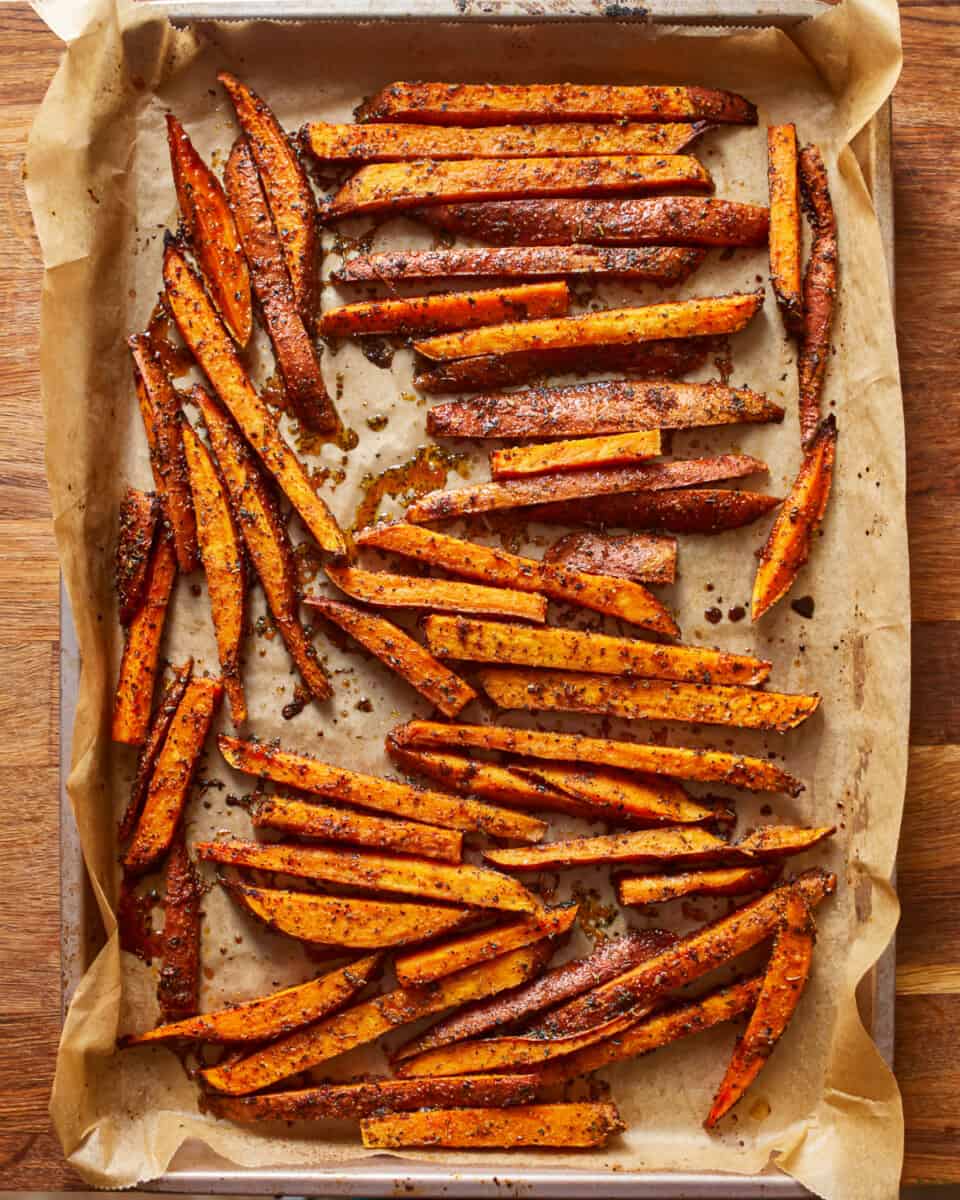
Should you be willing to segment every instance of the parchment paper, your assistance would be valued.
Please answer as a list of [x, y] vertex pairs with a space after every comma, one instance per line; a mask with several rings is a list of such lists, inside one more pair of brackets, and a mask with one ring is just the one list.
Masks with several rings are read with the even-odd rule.
[[[815, 970], [797, 1017], [751, 1095], [719, 1136], [700, 1125], [733, 1043], [734, 1030], [724, 1027], [608, 1072], [628, 1130], [602, 1153], [491, 1155], [414, 1153], [406, 1157], [488, 1165], [496, 1175], [514, 1165], [756, 1172], [771, 1160], [821, 1195], [851, 1200], [895, 1196], [903, 1148], [898, 1089], [856, 1015], [854, 988], [891, 938], [899, 910], [890, 886], [904, 789], [909, 659], [902, 413], [892, 315], [880, 232], [851, 141], [891, 92], [901, 60], [894, 0], [851, 0], [795, 32], [662, 32], [621, 24], [508, 27], [444, 24], [207, 25], [195, 34], [114, 12], [108, 0], [89, 0], [88, 6], [46, 4], [45, 15], [72, 40], [30, 136], [26, 183], [44, 253], [42, 364], [49, 476], [59, 548], [84, 661], [70, 788], [90, 876], [110, 937], [77, 991], [64, 1030], [51, 1109], [66, 1155], [91, 1184], [120, 1187], [157, 1177], [188, 1137], [241, 1165], [340, 1164], [363, 1157], [355, 1127], [342, 1124], [243, 1129], [204, 1115], [176, 1057], [161, 1048], [115, 1054], [116, 1035], [154, 1023], [156, 972], [117, 948], [115, 821], [126, 800], [134, 755], [108, 741], [110, 702], [121, 645], [111, 587], [117, 504], [126, 484], [151, 485], [124, 337], [146, 323], [159, 287], [162, 232], [177, 221], [164, 139], [163, 113], [174, 108], [200, 149], [221, 164], [236, 132], [230, 106], [214, 81], [217, 68], [233, 69], [267, 97], [289, 129], [311, 118], [347, 119], [358, 100], [392, 78], [693, 82], [743, 91], [760, 105], [758, 129], [712, 131], [697, 146], [724, 197], [766, 204], [764, 126], [789, 119], [824, 149], [840, 227], [841, 289], [836, 345], [825, 397], [841, 428], [836, 489], [822, 536], [792, 595], [815, 597], [812, 621], [782, 604], [756, 628], [727, 618], [711, 626], [704, 610], [748, 605], [755, 562], [768, 522], [714, 538], [682, 538], [679, 583], [664, 592], [690, 640], [771, 656], [777, 689], [822, 691], [822, 712], [788, 737], [635, 724], [632, 736], [780, 754], [808, 786], [800, 798], [738, 795], [741, 830], [764, 820], [839, 824], [838, 837], [808, 858], [840, 873], [839, 895], [821, 907]], [[377, 665], [317, 635], [334, 677], [335, 700], [283, 720], [295, 680], [280, 642], [251, 634], [245, 659], [252, 732], [355, 768], [388, 773], [382, 738], [390, 727], [427, 706]], [[424, 442], [425, 400], [412, 393], [410, 352], [400, 351], [384, 371], [347, 344], [323, 357], [326, 379], [359, 443], [350, 453], [328, 444], [309, 463], [333, 471], [321, 490], [345, 525], [351, 523], [365, 477], [407, 460]], [[788, 408], [784, 425], [699, 431], [676, 437], [678, 455], [742, 449], [770, 463], [768, 489], [783, 494], [799, 465], [794, 357], [769, 294], [762, 314], [733, 343], [734, 381], [768, 392]], [[203, 1009], [308, 978], [319, 969], [292, 942], [256, 927], [215, 887], [205, 900]], [[248, 818], [227, 797], [250, 791], [251, 781], [226, 772], [212, 748], [200, 776], [222, 783], [195, 790], [186, 818], [189, 839], [249, 831]], [[164, 650], [176, 662], [192, 652], [200, 670], [217, 670], [207, 598], [200, 574], [179, 583]], [[764, 251], [713, 253], [681, 294], [708, 294], [763, 285], [768, 277]], [[381, 226], [375, 248], [430, 243], [430, 234], [408, 221]], [[655, 291], [602, 286], [588, 301], [650, 300]], [[378, 1066], [378, 1056], [362, 1052], [330, 1066], [339, 1077]], [[609, 894], [605, 872], [565, 879], [560, 896], [578, 886]], [[459, 470], [480, 478], [485, 447], [467, 446]], [[661, 920], [684, 929], [696, 923], [671, 904]], [[251, 356], [259, 380], [272, 368], [260, 342]], [[529, 526], [527, 548], [539, 555], [547, 529]], [[544, 724], [593, 731], [589, 719], [558, 719]], [[610, 928], [658, 923], [634, 912]], [[327, 232], [325, 274], [338, 262]], [[369, 227], [358, 220], [341, 232], [355, 236]], [[590, 948], [582, 933], [566, 953]], [[575, 827], [557, 820], [553, 835]]]

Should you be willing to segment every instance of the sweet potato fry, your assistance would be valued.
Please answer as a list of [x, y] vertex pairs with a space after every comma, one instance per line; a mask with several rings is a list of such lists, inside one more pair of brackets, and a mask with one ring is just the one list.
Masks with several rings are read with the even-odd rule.
[[155, 442], [150, 454], [154, 469], [163, 481], [163, 488], [159, 489], [166, 519], [174, 541], [179, 569], [184, 573], [191, 573], [198, 565], [197, 531], [181, 433], [183, 420], [178, 399], [168, 376], [158, 358], [148, 334], [132, 335], [128, 343], [153, 413], [153, 430]]
[[118, 536], [115, 564], [115, 587], [117, 592], [120, 623], [125, 626], [130, 623], [144, 602], [151, 554], [160, 524], [160, 504], [155, 494], [128, 488], [120, 507]]
[[542, 759], [584, 763], [706, 782], [720, 782], [754, 791], [782, 791], [795, 796], [803, 790], [803, 785], [781, 768], [763, 759], [717, 751], [650, 745], [561, 733], [488, 726], [449, 724], [415, 720], [394, 729], [391, 734], [401, 745], [416, 748], [483, 749]]
[[341, 565], [332, 565], [325, 568], [326, 574], [337, 587], [355, 599], [380, 607], [394, 607], [513, 617], [541, 624], [546, 620], [547, 601], [544, 597], [531, 593], [447, 580], [404, 576], [383, 572], [370, 572], [360, 568]]
[[259, 576], [272, 617], [294, 662], [311, 693], [320, 701], [331, 695], [329, 680], [299, 619], [299, 596], [292, 545], [285, 525], [280, 518], [275, 501], [236, 428], [223, 410], [204, 389], [196, 387], [191, 394], [201, 410], [228, 494], [254, 568]]
[[691, 489], [609, 495], [593, 498], [588, 507], [576, 500], [538, 506], [535, 511], [538, 522], [634, 529], [655, 529], [678, 533], [695, 533], [714, 534], [749, 525], [782, 502], [778, 497], [753, 492], [716, 489]]
[[815, 938], [815, 927], [808, 902], [798, 890], [786, 889], [782, 895], [782, 913], [771, 956], [756, 1003], [743, 1036], [738, 1043], [732, 1059], [704, 1125], [712, 1129], [744, 1094], [769, 1058], [786, 1029], [800, 1000], [809, 975]]
[[397, 163], [375, 163], [361, 167], [340, 189], [322, 214], [326, 222], [370, 212], [394, 212], [426, 204], [439, 204], [455, 201], [588, 195], [635, 194], [687, 189], [710, 193], [714, 188], [712, 177], [696, 158], [683, 155], [635, 155], [558, 158], [431, 160]]
[[751, 618], [756, 621], [789, 591], [810, 554], [813, 538], [822, 521], [831, 491], [836, 450], [837, 430], [835, 419], [831, 416], [822, 421], [789, 494], [782, 504], [762, 550], [753, 589]]
[[170, 847], [176, 833], [212, 720], [222, 697], [223, 685], [218, 679], [191, 678], [171, 722], [163, 745], [157, 758], [145, 801], [133, 838], [123, 860], [125, 870], [132, 873], [141, 873], [153, 865]]
[[814, 230], [814, 237], [803, 283], [803, 305], [801, 339], [798, 360], [800, 425], [803, 444], [807, 449], [815, 437], [821, 414], [821, 398], [830, 351], [830, 341], [837, 288], [838, 260], [836, 222], [830, 196], [825, 166], [818, 147], [810, 144], [800, 152], [800, 179], [804, 197]]
[[571, 797], [596, 819], [603, 819], [611, 823], [676, 824], [695, 824], [713, 821], [728, 814], [724, 811], [693, 801], [680, 785], [667, 778], [652, 776], [624, 775], [613, 772], [566, 765], [554, 766], [540, 761], [529, 764], [515, 764], [515, 770], [524, 776], [541, 781], [555, 790]]
[[786, 328], [790, 333], [799, 333], [803, 324], [803, 308], [801, 296], [801, 236], [797, 141], [795, 124], [768, 126], [767, 133], [768, 155], [768, 179], [770, 206], [769, 252], [771, 281]]
[[717, 857], [733, 862], [741, 862], [774, 860], [800, 853], [812, 848], [833, 835], [837, 831], [835, 826], [809, 828], [788, 826], [766, 826], [758, 829], [739, 841], [730, 845]]
[[644, 280], [664, 285], [682, 283], [702, 264], [706, 251], [696, 248], [654, 246], [643, 248], [601, 248], [584, 245], [566, 245], [557, 247], [513, 247], [498, 249], [457, 248], [440, 250], [399, 251], [351, 257], [332, 277], [337, 283], [369, 283], [431, 279], [476, 278], [501, 278], [582, 275], [592, 277], [616, 277]]
[[266, 996], [154, 1029], [124, 1041], [125, 1046], [182, 1039], [198, 1040], [211, 1043], [239, 1043], [267, 1041], [324, 1017], [340, 1007], [379, 975], [383, 956], [373, 954], [320, 977]]
[[211, 1096], [207, 1102], [217, 1116], [243, 1123], [270, 1120], [362, 1119], [390, 1112], [415, 1111], [422, 1108], [487, 1106], [499, 1109], [519, 1104], [528, 1104], [535, 1098], [538, 1079], [536, 1075], [508, 1074], [428, 1079], [403, 1079], [377, 1078], [358, 1083], [330, 1084], [289, 1092], [270, 1093], [241, 1097]]
[[394, 965], [398, 982], [403, 986], [425, 985], [445, 976], [495, 957], [518, 947], [561, 936], [569, 930], [577, 916], [577, 905], [568, 905], [547, 911], [535, 918], [516, 921], [456, 937], [452, 940], [426, 949], [408, 951], [396, 957]]
[[455, 863], [460, 862], [462, 855], [462, 834], [415, 822], [375, 817], [366, 814], [283, 796], [264, 796], [257, 800], [250, 811], [254, 827], [273, 828], [302, 838], [348, 843]]
[[571, 569], [620, 577], [639, 582], [666, 584], [676, 582], [677, 541], [673, 537], [651, 534], [638, 534], [618, 537], [584, 532], [565, 535], [546, 550], [542, 562], [565, 566]]
[[588, 437], [653, 429], [678, 429], [747, 422], [780, 422], [784, 409], [749, 389], [733, 389], [719, 383], [643, 382], [608, 380], [557, 387], [532, 388], [512, 393], [491, 393], [435, 406], [427, 414], [427, 432], [436, 437], [502, 438], [555, 437]]
[[712, 123], [754, 125], [757, 121], [756, 107], [742, 96], [731, 92], [701, 87], [590, 85], [568, 83], [550, 84], [472, 84], [399, 81], [391, 83], [361, 105], [356, 114], [359, 122], [406, 121], [423, 124], [485, 126], [562, 120], [612, 122], [693, 122], [704, 120]]
[[510, 663], [619, 676], [697, 682], [710, 680], [753, 686], [763, 683], [769, 675], [772, 664], [762, 659], [694, 646], [671, 646], [579, 630], [552, 627], [540, 628], [435, 614], [426, 619], [425, 630], [429, 646], [441, 657], [493, 663]]
[[717, 967], [734, 959], [773, 935], [781, 924], [785, 890], [797, 890], [812, 908], [836, 889], [836, 877], [817, 868], [804, 872], [788, 884], [779, 887], [723, 917], [683, 937], [678, 943], [551, 1013], [538, 1029], [545, 1036], [557, 1036], [593, 1026], [640, 1005], [647, 1006], [676, 988], [696, 980]]
[[544, 942], [517, 949], [490, 961], [449, 976], [426, 988], [399, 988], [356, 1005], [277, 1041], [244, 1059], [208, 1069], [201, 1074], [211, 1087], [231, 1095], [240, 1095], [259, 1090], [289, 1076], [311, 1068], [353, 1048], [370, 1042], [403, 1024], [519, 986], [538, 973], [549, 955], [549, 947]]
[[169, 241], [165, 251], [163, 268], [166, 300], [180, 332], [223, 403], [236, 421], [245, 436], [298, 512], [322, 549], [341, 556], [346, 550], [343, 534], [324, 502], [316, 493], [303, 465], [279, 433], [274, 417], [254, 388], [229, 338], [196, 276], [174, 244]]
[[710, 197], [692, 196], [664, 196], [651, 198], [583, 199], [570, 198], [493, 201], [429, 206], [407, 214], [447, 233], [498, 245], [563, 245], [582, 242], [597, 246], [675, 245], [698, 247], [742, 246], [766, 246], [770, 213], [763, 207]]
[[581, 1102], [499, 1108], [435, 1109], [367, 1118], [360, 1123], [364, 1147], [383, 1149], [420, 1146], [470, 1149], [493, 1148], [550, 1147], [565, 1149], [599, 1147], [625, 1128], [615, 1105], [608, 1102]]
[[316, 313], [320, 243], [315, 199], [304, 169], [292, 144], [269, 107], [259, 96], [229, 73], [223, 71], [218, 74], [218, 80], [228, 92], [258, 170], [273, 219], [279, 233], [296, 301], [307, 329], [312, 330]]
[[337, 417], [326, 390], [312, 337], [298, 306], [284, 254], [284, 249], [268, 205], [248, 142], [242, 137], [235, 142], [228, 159], [224, 177], [231, 206], [234, 212], [263, 322], [271, 341], [288, 400], [300, 423], [313, 431], [329, 431], [336, 427]]
[[396, 892], [475, 907], [534, 913], [541, 911], [537, 899], [514, 880], [495, 871], [466, 864], [451, 865], [346, 849], [275, 843], [234, 841], [196, 844], [197, 853], [204, 859], [230, 865], [242, 866], [345, 885], [363, 890]]
[[498, 866], [511, 870], [528, 871], [553, 870], [585, 865], [642, 862], [672, 863], [699, 859], [704, 852], [716, 853], [727, 848], [727, 842], [699, 826], [681, 828], [642, 830], [621, 834], [564, 840], [536, 847], [506, 850], [484, 850], [484, 858]]
[[204, 162], [176, 117], [168, 112], [166, 116], [168, 144], [177, 199], [188, 240], [199, 264], [209, 292], [225, 325], [240, 347], [246, 346], [252, 330], [252, 312], [249, 270], [233, 215], [219, 179]]
[[404, 945], [455, 930], [476, 919], [476, 911], [454, 907], [385, 900], [372, 900], [356, 897], [343, 897], [259, 887], [231, 882], [226, 885], [230, 895], [243, 907], [271, 928], [301, 941], [353, 950], [375, 950]]
[[202, 889], [181, 831], [174, 841], [167, 862], [164, 901], [164, 925], [160, 940], [160, 954], [162, 962], [157, 985], [157, 995], [162, 1017], [169, 1021], [192, 1016], [197, 1010], [200, 980], [201, 932], [201, 912]]
[[476, 692], [458, 676], [448, 669], [405, 632], [382, 617], [343, 603], [316, 596], [305, 597], [306, 604], [349, 634], [387, 667], [406, 681], [445, 715], [453, 718], [476, 697]]
[[744, 328], [763, 304], [763, 292], [756, 292], [664, 302], [659, 304], [593, 311], [578, 315], [510, 323], [442, 335], [416, 342], [415, 349], [424, 357], [434, 360], [515, 353], [531, 350], [564, 349], [630, 343], [647, 340], [681, 338], [734, 333]]
[[147, 739], [160, 645], [170, 597], [177, 574], [177, 559], [172, 540], [165, 531], [161, 531], [151, 552], [143, 603], [128, 627], [121, 661], [112, 717], [111, 736], [114, 741], [139, 746]]
[[596, 155], [620, 155], [679, 154], [710, 126], [706, 121], [692, 123], [591, 125], [587, 124], [558, 124], [506, 126], [491, 128], [457, 128], [411, 124], [340, 125], [317, 122], [306, 124], [301, 134], [304, 144], [318, 160], [326, 162], [394, 162], [425, 159], [499, 159], [541, 157], [576, 157]]
[[538, 841], [546, 831], [545, 823], [528, 816], [439, 792], [423, 790], [388, 779], [360, 774], [321, 761], [309, 756], [296, 754], [258, 742], [247, 742], [221, 735], [217, 744], [228, 764], [238, 770], [288, 786], [364, 808], [412, 819], [423, 823], [467, 832], [476, 831], [493, 836], [525, 841]]
[[618, 898], [621, 905], [651, 905], [689, 896], [736, 896], [767, 889], [776, 879], [779, 870], [775, 867], [759, 866], [755, 867], [733, 867], [685, 871], [677, 874], [622, 877], [617, 882]]
[[437, 293], [418, 297], [363, 301], [328, 309], [320, 319], [320, 332], [325, 336], [360, 336], [374, 334], [391, 334], [403, 336], [430, 330], [455, 330], [500, 322], [567, 314], [570, 301], [569, 292], [564, 282], [550, 282], [464, 292]]
[[182, 433], [202, 561], [207, 582], [222, 678], [230, 706], [232, 721], [238, 727], [247, 720], [247, 710], [240, 670], [240, 657], [245, 611], [245, 577], [242, 543], [231, 513], [228, 493], [215, 468], [210, 453], [190, 426], [184, 422]]
[[527, 476], [586, 468], [634, 464], [659, 455], [663, 452], [660, 430], [643, 431], [505, 448], [490, 454], [491, 477], [496, 480], [520, 478]]

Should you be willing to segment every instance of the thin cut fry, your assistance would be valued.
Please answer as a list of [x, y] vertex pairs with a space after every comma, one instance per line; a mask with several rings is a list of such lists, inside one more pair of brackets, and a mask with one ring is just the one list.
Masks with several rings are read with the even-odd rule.
[[536, 847], [506, 850], [484, 850], [485, 859], [508, 870], [532, 871], [561, 869], [584, 865], [641, 862], [668, 862], [697, 860], [705, 853], [719, 853], [727, 848], [727, 842], [699, 826], [689, 826], [684, 828], [644, 830], [621, 834], [564, 840]]
[[364, 1147], [384, 1149], [418, 1146], [473, 1149], [486, 1148], [552, 1147], [561, 1149], [599, 1147], [625, 1128], [618, 1111], [609, 1101], [523, 1106], [505, 1108], [436, 1109], [368, 1118], [360, 1122]]
[[802, 333], [798, 359], [800, 423], [803, 446], [808, 448], [815, 437], [821, 414], [821, 399], [830, 350], [830, 340], [837, 287], [838, 265], [837, 230], [824, 162], [817, 146], [809, 145], [800, 152], [800, 179], [804, 197], [814, 229], [814, 237], [803, 283], [803, 312]]
[[129, 624], [144, 602], [152, 550], [160, 527], [160, 504], [155, 494], [128, 488], [120, 507], [115, 565], [115, 586], [117, 594], [120, 623], [125, 626]]
[[765, 889], [775, 881], [779, 869], [775, 867], [760, 866], [756, 867], [733, 867], [686, 871], [678, 874], [625, 877], [617, 881], [618, 898], [621, 905], [650, 905], [690, 896], [729, 896], [742, 895]]
[[182, 833], [174, 841], [167, 863], [164, 902], [164, 926], [160, 941], [161, 966], [157, 986], [157, 997], [162, 1017], [167, 1021], [193, 1016], [197, 1009], [200, 982], [201, 930], [200, 906], [203, 892]]
[[731, 846], [717, 857], [734, 862], [762, 861], [784, 857], [803, 852], [817, 845], [834, 834], [837, 827], [831, 826], [808, 828], [778, 825], [761, 827]]
[[541, 624], [546, 620], [547, 601], [544, 597], [519, 591], [449, 580], [404, 576], [383, 572], [372, 572], [344, 565], [330, 565], [325, 568], [326, 574], [338, 588], [358, 601], [380, 607], [416, 608], [428, 610], [513, 617]]
[[537, 506], [536, 519], [543, 522], [634, 529], [657, 529], [677, 533], [695, 533], [714, 534], [749, 525], [782, 502], [778, 497], [753, 492], [713, 489], [693, 489], [635, 493], [595, 497], [588, 507], [576, 500]]
[[520, 447], [510, 447], [493, 452], [490, 456], [491, 478], [498, 480], [591, 467], [631, 464], [655, 457], [663, 452], [660, 430], [650, 430]]
[[639, 534], [617, 537], [585, 532], [569, 534], [561, 538], [546, 550], [542, 561], [581, 571], [599, 573], [648, 583], [669, 584], [676, 581], [677, 542], [675, 538], [651, 534]]
[[803, 323], [803, 307], [801, 295], [801, 240], [799, 184], [796, 128], [793, 123], [767, 127], [768, 156], [768, 179], [770, 202], [769, 256], [771, 280], [786, 328], [793, 333], [800, 333]]
[[611, 823], [674, 824], [694, 824], [715, 821], [728, 815], [725, 811], [696, 802], [675, 781], [662, 777], [619, 774], [615, 772], [565, 765], [554, 766], [543, 762], [516, 764], [515, 769], [525, 776], [542, 781], [556, 790], [572, 797], [597, 819], [604, 819]]
[[753, 589], [751, 618], [756, 621], [789, 591], [810, 554], [813, 538], [822, 521], [831, 490], [836, 450], [837, 429], [835, 420], [831, 415], [821, 423], [789, 494], [782, 504], [762, 550]]

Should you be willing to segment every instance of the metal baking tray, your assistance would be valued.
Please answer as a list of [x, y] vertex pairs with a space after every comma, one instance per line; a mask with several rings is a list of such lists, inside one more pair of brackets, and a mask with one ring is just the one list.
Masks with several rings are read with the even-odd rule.
[[[332, 1168], [298, 1167], [243, 1168], [217, 1156], [204, 1144], [192, 1139], [178, 1151], [164, 1175], [143, 1187], [157, 1192], [313, 1196], [394, 1197], [399, 1195], [454, 1198], [458, 1200], [519, 1195], [564, 1200], [601, 1196], [608, 1200], [801, 1200], [813, 1194], [774, 1167], [752, 1176], [702, 1172], [654, 1172], [638, 1174], [578, 1170], [571, 1165], [549, 1170], [521, 1169], [491, 1155], [488, 1166], [457, 1169], [381, 1155]], [[213, 20], [444, 20], [530, 23], [563, 20], [607, 20], [714, 26], [793, 26], [823, 10], [823, 0], [649, 0], [643, 5], [605, 0], [140, 0], [139, 8], [162, 10], [174, 24]], [[64, 1016], [81, 977], [103, 945], [104, 935], [88, 878], [67, 787], [81, 666], [67, 590], [60, 582], [60, 715], [61, 993]], [[891, 292], [894, 286], [891, 108], [889, 103], [859, 135], [855, 144], [883, 233]], [[895, 941], [857, 989], [863, 1022], [890, 1067], [894, 1062]]]

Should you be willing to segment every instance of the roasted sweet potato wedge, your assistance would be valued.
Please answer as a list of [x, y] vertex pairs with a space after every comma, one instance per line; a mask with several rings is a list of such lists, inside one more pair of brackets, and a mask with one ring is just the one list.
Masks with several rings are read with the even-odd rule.
[[553, 870], [585, 865], [642, 862], [672, 863], [699, 859], [704, 852], [716, 853], [728, 847], [724, 840], [697, 825], [681, 828], [642, 830], [621, 834], [564, 840], [529, 848], [502, 850], [484, 850], [484, 858], [498, 866], [511, 870], [528, 871]]
[[114, 741], [139, 746], [147, 739], [159, 656], [159, 650], [171, 594], [177, 573], [177, 558], [172, 539], [162, 530], [151, 551], [143, 603], [128, 627], [121, 661], [112, 717], [111, 736]]
[[768, 126], [767, 132], [770, 211], [769, 251], [771, 281], [786, 328], [792, 333], [799, 333], [803, 324], [803, 307], [801, 295], [801, 236], [797, 138], [795, 124]]
[[815, 928], [809, 905], [801, 892], [786, 888], [781, 895], [782, 912], [771, 956], [757, 1000], [746, 1029], [738, 1044], [704, 1125], [712, 1129], [743, 1095], [767, 1061], [787, 1027], [799, 1002], [809, 975], [815, 939]]
[[426, 618], [425, 630], [429, 646], [441, 657], [493, 663], [514, 663], [525, 666], [548, 667], [613, 676], [696, 682], [713, 680], [751, 686], [762, 684], [769, 676], [771, 664], [765, 660], [694, 646], [673, 646], [591, 632], [553, 627], [540, 628], [437, 614]]
[[710, 807], [693, 800], [680, 785], [665, 777], [629, 775], [563, 764], [557, 766], [542, 762], [515, 764], [515, 770], [524, 776], [537, 780], [572, 798], [596, 819], [602, 819], [611, 823], [674, 824], [695, 824], [713, 821], [728, 815], [725, 811]]
[[268, 105], [251, 89], [227, 72], [219, 72], [218, 80], [228, 92], [257, 167], [271, 212], [280, 237], [297, 304], [308, 330], [312, 330], [316, 313], [319, 263], [319, 234], [315, 199], [305, 172], [293, 146]]
[[166, 113], [167, 134], [173, 177], [181, 216], [188, 240], [200, 266], [209, 292], [224, 323], [240, 347], [246, 346], [252, 330], [252, 312], [249, 270], [232, 212], [220, 181], [199, 155], [179, 121], [172, 113]]
[[320, 547], [336, 555], [344, 555], [346, 547], [342, 532], [324, 502], [316, 493], [303, 465], [279, 433], [274, 417], [254, 388], [233, 345], [196, 276], [177, 247], [169, 241], [165, 251], [163, 268], [166, 300], [180, 332], [223, 403], [316, 539]]
[[151, 554], [160, 524], [161, 507], [156, 494], [128, 488], [120, 507], [118, 537], [115, 562], [115, 586], [117, 594], [120, 624], [129, 625], [145, 600]]
[[356, 114], [359, 122], [407, 121], [422, 124], [484, 126], [551, 121], [648, 122], [693, 122], [705, 120], [715, 124], [757, 124], [756, 106], [736, 93], [701, 87], [590, 85], [568, 83], [552, 84], [472, 84], [399, 81], [391, 83], [361, 105]]
[[474, 907], [533, 913], [541, 911], [538, 900], [514, 880], [495, 871], [466, 864], [450, 865], [341, 848], [307, 846], [294, 844], [245, 842], [236, 839], [228, 842], [203, 842], [196, 845], [197, 854], [206, 860], [231, 865], [248, 867], [334, 883], [365, 890], [395, 892]]
[[403, 336], [433, 330], [455, 330], [500, 322], [567, 314], [571, 297], [564, 282], [550, 282], [464, 292], [436, 293], [427, 296], [363, 301], [328, 309], [320, 320], [320, 332], [325, 336], [360, 336], [374, 334], [391, 334]]
[[707, 782], [720, 782], [755, 791], [783, 791], [797, 796], [804, 786], [781, 768], [766, 760], [718, 751], [649, 745], [547, 731], [529, 730], [500, 727], [440, 723], [415, 720], [393, 729], [392, 735], [401, 745], [416, 748], [483, 749], [542, 759], [582, 763]]
[[778, 826], [763, 826], [732, 845], [716, 857], [733, 862], [742, 862], [774, 860], [800, 853], [812, 848], [836, 833], [836, 826], [810, 827]]
[[542, 561], [582, 571], [620, 577], [638, 582], [665, 584], [676, 582], [677, 541], [673, 537], [651, 534], [639, 534], [617, 537], [601, 534], [583, 532], [565, 535], [546, 550]]
[[244, 1059], [211, 1068], [201, 1073], [207, 1084], [219, 1091], [234, 1095], [246, 1094], [313, 1067], [353, 1048], [370, 1042], [401, 1025], [523, 984], [540, 971], [549, 954], [549, 947], [539, 943], [517, 949], [497, 958], [447, 977], [426, 988], [405, 989], [399, 988], [356, 1005], [277, 1041]]
[[579, 1102], [497, 1108], [435, 1109], [368, 1118], [360, 1122], [364, 1147], [383, 1149], [419, 1146], [470, 1149], [493, 1148], [550, 1147], [564, 1149], [599, 1147], [606, 1145], [610, 1137], [622, 1131], [624, 1126], [616, 1106], [609, 1102]]
[[132, 873], [141, 873], [153, 865], [170, 847], [174, 839], [212, 720], [222, 698], [223, 686], [219, 679], [191, 678], [170, 724], [165, 740], [156, 761], [144, 805], [131, 842], [123, 860], [125, 870]]
[[426, 204], [439, 204], [458, 201], [586, 195], [637, 194], [683, 189], [711, 192], [714, 185], [709, 173], [696, 158], [683, 155], [636, 155], [557, 158], [430, 160], [396, 163], [376, 163], [363, 166], [341, 187], [323, 213], [325, 222], [365, 213], [398, 211]]
[[714, 534], [745, 526], [760, 518], [781, 503], [778, 497], [753, 492], [715, 489], [691, 489], [609, 495], [593, 498], [588, 506], [578, 501], [567, 501], [537, 506], [536, 520], [551, 523], [634, 529], [655, 529], [678, 533], [695, 533]]
[[753, 292], [666, 302], [653, 305], [591, 311], [580, 315], [510, 323], [446, 334], [415, 342], [415, 349], [423, 356], [433, 360], [507, 354], [535, 350], [583, 348], [599, 345], [615, 345], [647, 340], [681, 338], [734, 333], [744, 328], [763, 304], [763, 292]]
[[402, 630], [384, 618], [349, 605], [317, 596], [305, 597], [307, 604], [346, 632], [391, 670], [405, 680], [445, 715], [454, 718], [477, 694], [468, 684], [437, 660], [417, 642]]
[[743, 895], [766, 889], [776, 880], [778, 868], [761, 866], [757, 867], [733, 867], [685, 871], [677, 874], [622, 877], [617, 882], [618, 899], [621, 905], [651, 905], [689, 896], [726, 896]]
[[160, 940], [160, 954], [162, 962], [157, 985], [157, 995], [162, 1018], [168, 1021], [190, 1017], [197, 1011], [201, 968], [201, 901], [203, 893], [182, 832], [174, 840], [167, 862], [164, 901], [164, 925]]
[[634, 464], [655, 457], [663, 452], [660, 430], [643, 431], [505, 448], [490, 454], [490, 468], [492, 479], [499, 480], [542, 475], [550, 472], [575, 470], [586, 468]]
[[506, 438], [553, 437], [589, 437], [653, 429], [678, 429], [746, 422], [759, 423], [783, 420], [783, 409], [754, 391], [730, 388], [720, 383], [652, 382], [608, 380], [556, 387], [531, 388], [511, 393], [492, 393], [435, 406], [427, 413], [427, 430], [433, 437]]
[[310, 756], [296, 754], [258, 742], [247, 742], [221, 735], [217, 744], [227, 763], [238, 770], [288, 786], [360, 807], [412, 819], [423, 823], [467, 832], [476, 831], [493, 836], [525, 841], [538, 841], [547, 828], [543, 822], [522, 814], [439, 792], [420, 789], [388, 779], [360, 774], [321, 761]]
[[801, 339], [798, 359], [800, 424], [803, 444], [808, 448], [815, 437], [820, 420], [822, 392], [830, 353], [830, 342], [838, 280], [838, 259], [836, 223], [830, 195], [825, 165], [818, 147], [810, 144], [801, 151], [799, 161], [802, 190], [814, 230], [813, 241], [803, 283], [803, 305]]
[[755, 622], [790, 590], [800, 569], [808, 560], [814, 536], [822, 521], [830, 495], [836, 451], [837, 429], [834, 418], [830, 416], [821, 423], [789, 494], [782, 504], [761, 553], [753, 590], [751, 615]]
[[247, 139], [241, 137], [233, 145], [225, 171], [226, 189], [237, 223], [264, 326], [268, 332], [290, 406], [302, 425], [316, 431], [329, 431], [336, 427], [337, 417], [326, 390], [317, 353], [298, 304], [284, 255], [284, 247], [273, 220]]
[[513, 617], [541, 624], [546, 620], [547, 601], [545, 597], [520, 591], [440, 579], [404, 576], [383, 572], [372, 572], [346, 565], [332, 565], [325, 568], [327, 575], [338, 588], [359, 601], [380, 607], [416, 608], [428, 610]]

